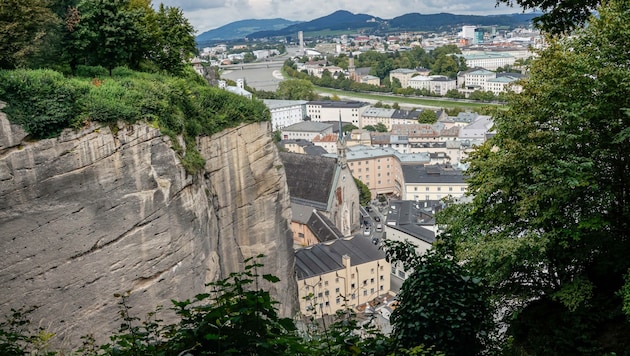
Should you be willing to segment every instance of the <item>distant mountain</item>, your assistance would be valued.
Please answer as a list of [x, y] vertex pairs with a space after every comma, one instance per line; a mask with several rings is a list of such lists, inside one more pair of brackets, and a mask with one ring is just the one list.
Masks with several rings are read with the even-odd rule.
[[213, 30], [205, 32], [197, 37], [197, 42], [200, 47], [206, 42], [241, 39], [246, 38], [253, 39], [269, 37], [295, 37], [299, 31], [303, 31], [306, 36], [313, 32], [342, 30], [371, 34], [385, 34], [389, 32], [416, 31], [443, 31], [457, 28], [463, 25], [486, 26], [504, 26], [515, 27], [530, 24], [533, 18], [542, 15], [538, 13], [526, 13], [482, 16], [474, 15], [459, 15], [444, 13], [424, 15], [417, 13], [410, 13], [388, 20], [365, 14], [356, 14], [343, 10], [339, 10], [329, 15], [306, 22], [290, 21], [282, 19], [262, 20], [246, 20], [234, 22]]
[[280, 18], [273, 19], [252, 19], [233, 22], [218, 28], [204, 32], [196, 37], [197, 44], [201, 45], [205, 43], [227, 40], [242, 39], [255, 32], [266, 31], [275, 31], [280, 30], [288, 26], [300, 23], [300, 21], [291, 21]]
[[354, 30], [368, 28], [377, 28], [383, 20], [375, 16], [364, 14], [354, 14], [348, 11], [340, 10], [329, 15], [315, 19], [310, 21], [292, 25], [279, 30], [271, 31], [261, 31], [249, 34], [247, 38], [259, 38], [281, 36], [295, 36], [298, 31], [309, 32], [314, 32], [328, 30]]
[[388, 20], [388, 27], [390, 31], [399, 31], [403, 30], [412, 31], [439, 31], [458, 27], [463, 25], [486, 26], [509, 26], [514, 27], [520, 25], [531, 23], [532, 19], [542, 14], [536, 13], [527, 13], [483, 16], [473, 15], [457, 15], [446, 13], [424, 15], [417, 13], [410, 13]]

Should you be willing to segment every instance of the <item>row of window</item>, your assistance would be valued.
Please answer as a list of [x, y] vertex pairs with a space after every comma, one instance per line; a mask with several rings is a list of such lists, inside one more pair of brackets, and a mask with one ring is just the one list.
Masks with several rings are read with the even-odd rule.
[[[464, 187], [460, 187], [460, 191], [463, 192], [464, 192], [466, 188]], [[428, 185], [426, 188], [425, 186], [425, 191], [430, 191], [430, 187]], [[448, 187], [448, 191], [453, 191], [453, 187]], [[438, 186], [437, 189], [437, 191], [441, 191], [441, 188], [443, 187]], [[414, 191], [418, 191], [418, 187], [414, 187]]]

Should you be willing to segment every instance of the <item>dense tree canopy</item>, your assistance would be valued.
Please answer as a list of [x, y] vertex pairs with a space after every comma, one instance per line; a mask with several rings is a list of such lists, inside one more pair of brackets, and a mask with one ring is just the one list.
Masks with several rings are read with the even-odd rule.
[[[497, 298], [515, 311], [510, 330], [517, 345], [534, 354], [563, 354], [617, 352], [628, 349], [627, 337], [630, 327], [622, 314], [620, 293], [630, 264], [630, 204], [630, 150], [628, 145], [630, 137], [630, 66], [630, 4], [626, 1], [610, 1], [576, 37], [551, 40], [549, 45], [532, 64], [530, 78], [524, 82], [523, 94], [510, 96], [509, 110], [498, 111], [494, 119], [497, 135], [471, 154], [469, 190], [473, 198], [472, 203], [450, 206], [440, 221], [447, 226], [444, 237], [455, 244], [455, 255], [469, 267], [486, 276]], [[545, 322], [541, 323], [540, 315], [545, 315]]]
[[512, 6], [516, 3], [525, 10], [540, 10], [545, 13], [534, 20], [540, 28], [551, 33], [557, 34], [570, 31], [586, 22], [592, 13], [602, 1], [600, 0], [556, 0], [552, 1], [546, 0], [497, 0], [497, 4], [502, 3]]

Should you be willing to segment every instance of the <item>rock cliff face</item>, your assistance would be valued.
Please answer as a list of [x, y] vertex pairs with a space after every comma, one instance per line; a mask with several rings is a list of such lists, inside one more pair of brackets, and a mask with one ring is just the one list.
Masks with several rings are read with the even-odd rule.
[[118, 328], [116, 293], [130, 291], [129, 303], [133, 315], [141, 317], [159, 305], [170, 307], [170, 299], [184, 300], [204, 291], [207, 283], [242, 269], [244, 259], [262, 253], [266, 255], [261, 273], [272, 273], [282, 280], [269, 288], [272, 294], [281, 303], [279, 313], [287, 317], [298, 308], [294, 277], [292, 242], [289, 226], [289, 199], [285, 176], [269, 131], [269, 123], [250, 124], [227, 130], [212, 137], [200, 139], [199, 146], [207, 162], [205, 172], [192, 176], [186, 173], [171, 147], [170, 140], [157, 130], [145, 125], [121, 126], [115, 133], [106, 127], [91, 126], [78, 132], [67, 130], [57, 139], [30, 141], [20, 127], [13, 125], [0, 112], [0, 304], [0, 313], [4, 315], [12, 308], [36, 305], [40, 307], [32, 314], [32, 320], [59, 336], [58, 342], [69, 345], [78, 345], [80, 336], [93, 333], [100, 342]]

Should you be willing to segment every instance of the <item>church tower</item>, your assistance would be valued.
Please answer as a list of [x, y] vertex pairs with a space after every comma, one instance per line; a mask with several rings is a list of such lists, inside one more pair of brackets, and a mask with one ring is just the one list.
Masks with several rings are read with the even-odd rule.
[[356, 70], [354, 62], [354, 58], [352, 52], [350, 52], [348, 67], [349, 79], [354, 80], [352, 81], [357, 81], [356, 76]]
[[339, 131], [337, 145], [337, 163], [343, 168], [347, 168], [347, 162], [346, 151], [347, 149], [346, 142], [343, 131], [343, 126], [341, 118], [341, 110], [339, 113]]

